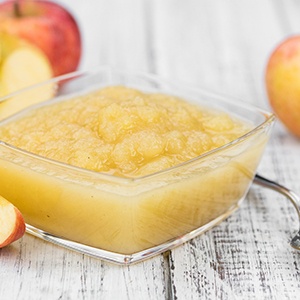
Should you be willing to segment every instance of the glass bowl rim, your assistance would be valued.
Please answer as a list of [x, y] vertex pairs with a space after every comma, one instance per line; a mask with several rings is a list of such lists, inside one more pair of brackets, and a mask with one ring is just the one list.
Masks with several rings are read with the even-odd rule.
[[[145, 79], [153, 80], [164, 83], [183, 87], [188, 90], [214, 97], [218, 97], [218, 100], [247, 110], [247, 109], [257, 113], [263, 116], [265, 120], [240, 137], [222, 146], [206, 152], [196, 157], [171, 167], [150, 174], [134, 177], [123, 177], [103, 172], [99, 172], [75, 166], [62, 162], [39, 155], [17, 147], [1, 140], [0, 141], [0, 146], [3, 146], [28, 157], [67, 169], [94, 176], [111, 181], [115, 181], [128, 184], [133, 183], [138, 183], [164, 173], [168, 173], [172, 171], [183, 167], [222, 151], [249, 138], [260, 131], [274, 123], [275, 119], [275, 115], [271, 112], [260, 108], [252, 104], [239, 101], [237, 102], [237, 98], [219, 93], [214, 92], [206, 88], [189, 86], [187, 83], [180, 82], [166, 79], [155, 74], [138, 71], [132, 71], [120, 69], [109, 66], [101, 66], [92, 70], [81, 70], [61, 75], [17, 91], [0, 98], [0, 103], [12, 97], [23, 93], [47, 84], [54, 83], [78, 77], [91, 76], [100, 72], [117, 72], [120, 74], [131, 76], [141, 76]], [[8, 122], [17, 115], [25, 113], [27, 109], [35, 108], [35, 104], [33, 106], [24, 109], [0, 121], [0, 126], [4, 123]], [[43, 103], [36, 104], [37, 107]], [[46, 102], [52, 99], [50, 99], [45, 101]]]

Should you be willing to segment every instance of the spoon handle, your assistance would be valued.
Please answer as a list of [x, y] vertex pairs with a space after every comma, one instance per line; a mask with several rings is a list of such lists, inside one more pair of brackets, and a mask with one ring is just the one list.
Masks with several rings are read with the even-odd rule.
[[[265, 178], [257, 174], [256, 174], [254, 179], [254, 183], [263, 187], [269, 188], [280, 193], [288, 198], [291, 202], [295, 208], [297, 212], [299, 220], [299, 225], [300, 223], [300, 199], [298, 195], [292, 191], [285, 187], [275, 182]], [[298, 250], [300, 250], [300, 230], [299, 230], [295, 237], [293, 237], [290, 243], [292, 247]]]

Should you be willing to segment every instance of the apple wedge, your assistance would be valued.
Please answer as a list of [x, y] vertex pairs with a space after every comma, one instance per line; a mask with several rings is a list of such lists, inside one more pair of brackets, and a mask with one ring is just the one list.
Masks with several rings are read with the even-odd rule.
[[[0, 96], [4, 96], [24, 88], [49, 79], [52, 77], [52, 69], [47, 57], [38, 48], [23, 41], [13, 36], [2, 33], [0, 34], [1, 52], [0, 75]], [[3, 101], [0, 100], [0, 120], [5, 118], [33, 104], [44, 101], [50, 98], [54, 95], [55, 91], [53, 84], [48, 84], [35, 89], [31, 89], [24, 93], [7, 98]]]
[[23, 236], [25, 232], [25, 223], [22, 215], [18, 209], [11, 203], [2, 197], [0, 195], [0, 249], [8, 245], [17, 240]]
[[55, 77], [64, 74], [72, 72], [76, 70], [79, 64], [82, 50], [81, 36], [79, 26], [75, 18], [69, 10], [55, 1], [40, 0], [38, 1], [29, 0], [23, 1], [16, 0], [14, 1], [0, 1], [0, 31], [5, 33], [14, 35], [26, 41], [42, 50], [49, 60], [51, 64], [53, 71]]

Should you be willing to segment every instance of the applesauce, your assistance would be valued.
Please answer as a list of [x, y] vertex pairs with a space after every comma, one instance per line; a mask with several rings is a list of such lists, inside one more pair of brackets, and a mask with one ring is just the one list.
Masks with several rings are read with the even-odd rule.
[[233, 118], [225, 113], [207, 110], [188, 103], [178, 98], [161, 94], [147, 94], [137, 90], [120, 86], [105, 88], [87, 95], [53, 105], [44, 107], [30, 113], [22, 119], [4, 126], [0, 130], [0, 139], [17, 147], [39, 155], [72, 165], [98, 172], [103, 172], [122, 177], [134, 177], [148, 175], [172, 167], [232, 141], [241, 136], [250, 130], [250, 125]]
[[163, 94], [152, 94], [121, 86], [111, 86], [94, 92], [32, 110], [18, 118], [3, 123], [0, 127], [0, 140], [26, 151], [12, 150], [2, 144], [0, 148], [0, 193], [19, 208], [28, 224], [57, 236], [115, 253], [132, 254], [161, 244], [188, 233], [209, 223], [237, 205], [244, 196], [251, 182], [268, 137], [267, 133], [260, 132], [228, 147], [197, 159], [201, 155], [233, 141], [251, 130], [252, 125], [220, 111], [209, 110], [186, 102], [181, 99]]

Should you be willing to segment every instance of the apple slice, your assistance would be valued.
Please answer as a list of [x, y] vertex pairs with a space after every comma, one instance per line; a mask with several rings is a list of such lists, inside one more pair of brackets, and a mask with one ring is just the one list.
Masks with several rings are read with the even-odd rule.
[[[24, 88], [49, 79], [52, 77], [52, 69], [49, 61], [43, 52], [36, 47], [7, 34], [1, 34], [0, 36], [2, 59], [0, 67], [0, 90], [1, 96], [7, 95]], [[7, 117], [33, 104], [44, 101], [52, 97], [55, 92], [54, 84], [47, 84], [34, 89], [31, 89], [23, 93], [8, 98], [4, 101], [0, 102], [0, 119]]]
[[2, 197], [0, 195], [0, 249], [8, 245], [17, 240], [23, 236], [25, 232], [25, 223], [22, 215], [18, 209], [11, 203]]
[[44, 0], [36, 1], [30, 1], [16, 0], [14, 1], [0, 1], [0, 31], [17, 36], [23, 39], [42, 50], [47, 56], [53, 69], [54, 76], [60, 75], [75, 71], [79, 65], [82, 49], [80, 29], [78, 23], [70, 11], [66, 8], [55, 1]]

